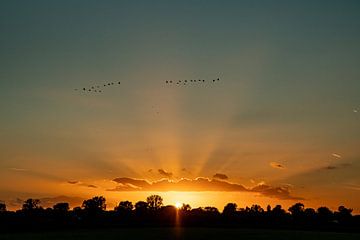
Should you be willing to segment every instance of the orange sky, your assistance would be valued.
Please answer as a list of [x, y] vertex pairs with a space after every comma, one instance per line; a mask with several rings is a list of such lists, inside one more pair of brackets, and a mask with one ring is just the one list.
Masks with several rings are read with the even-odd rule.
[[[105, 195], [110, 206], [121, 200], [139, 201], [156, 192], [164, 197], [165, 203], [186, 202], [193, 206], [214, 205], [220, 209], [228, 202], [236, 202], [241, 207], [255, 203], [288, 206], [299, 200], [309, 207], [328, 206], [334, 209], [343, 204], [360, 212], [360, 149], [360, 122], [359, 67], [360, 51], [359, 16], [360, 4], [355, 1], [343, 3], [332, 1], [324, 3], [310, 1], [274, 3], [247, 1], [147, 2], [79, 1], [16, 3], [9, 1], [1, 2], [0, 85], [0, 200], [5, 201], [9, 208], [15, 208], [25, 199], [31, 197], [43, 198], [50, 203], [53, 197], [66, 196], [66, 200], [78, 203], [83, 199], [98, 195]], [[147, 181], [141, 186], [132, 183], [134, 179]], [[182, 185], [177, 184], [182, 178], [193, 180]], [[165, 178], [172, 182], [162, 182], [162, 187], [158, 181]], [[197, 79], [203, 82], [183, 82]], [[103, 90], [96, 93], [91, 87]]]

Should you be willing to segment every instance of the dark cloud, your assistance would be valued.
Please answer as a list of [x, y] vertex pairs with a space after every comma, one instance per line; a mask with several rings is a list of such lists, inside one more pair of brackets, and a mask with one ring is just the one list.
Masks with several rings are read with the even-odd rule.
[[282, 164], [275, 162], [270, 162], [270, 166], [277, 169], [285, 169], [285, 168]]
[[256, 186], [251, 189], [253, 192], [257, 192], [262, 194], [263, 195], [268, 197], [272, 197], [280, 199], [295, 200], [304, 200], [304, 198], [291, 196], [290, 191], [290, 187], [288, 186], [275, 187], [263, 184]]
[[75, 181], [67, 181], [68, 184], [76, 185], [86, 187], [92, 188], [96, 188], [98, 187], [92, 184], [83, 183], [79, 181], [73, 180]]
[[343, 164], [333, 165], [329, 165], [325, 167], [322, 168], [322, 170], [334, 170], [343, 168], [351, 166], [351, 164], [349, 163], [341, 163]]
[[78, 181], [67, 181], [67, 183], [72, 184], [76, 184], [80, 182]]
[[142, 179], [124, 178], [117, 178], [113, 180], [119, 184], [113, 189], [108, 189], [108, 191], [177, 191], [213, 191], [236, 192], [252, 192], [259, 193], [265, 196], [277, 198], [282, 199], [303, 199], [301, 198], [292, 196], [290, 192], [290, 186], [277, 187], [273, 187], [265, 184], [259, 185], [253, 188], [246, 188], [240, 184], [232, 183], [215, 179], [211, 179], [199, 177], [200, 178], [192, 179], [183, 178], [178, 181], [174, 181], [167, 179], [163, 179], [158, 181], [150, 182]]
[[166, 171], [162, 169], [158, 169], [158, 173], [163, 176], [169, 178], [171, 178], [173, 175], [174, 174], [170, 172], [166, 172]]
[[228, 176], [224, 174], [218, 173], [217, 173], [212, 177], [215, 178], [223, 180], [227, 180], [228, 178]]

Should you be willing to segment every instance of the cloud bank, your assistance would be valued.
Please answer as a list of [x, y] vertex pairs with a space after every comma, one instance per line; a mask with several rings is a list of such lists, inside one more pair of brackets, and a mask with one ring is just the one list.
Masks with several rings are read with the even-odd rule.
[[265, 196], [274, 198], [283, 199], [304, 200], [300, 197], [295, 197], [291, 195], [289, 186], [274, 187], [269, 185], [261, 184], [256, 186], [252, 188], [247, 188], [239, 184], [215, 179], [211, 179], [200, 177], [193, 179], [189, 179], [183, 178], [177, 181], [166, 179], [151, 182], [143, 179], [137, 179], [124, 177], [114, 178], [114, 182], [119, 183], [116, 187], [111, 189], [107, 189], [107, 191], [158, 191], [185, 191], [189, 192], [193, 191], [197, 191], [201, 192], [206, 191], [239, 192], [250, 192], [259, 193]]

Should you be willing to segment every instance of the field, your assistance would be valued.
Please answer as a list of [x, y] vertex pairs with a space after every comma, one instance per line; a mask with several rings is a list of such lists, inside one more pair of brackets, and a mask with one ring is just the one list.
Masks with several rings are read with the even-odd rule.
[[0, 240], [16, 240], [25, 239], [38, 240], [47, 239], [56, 240], [65, 239], [70, 240], [74, 239], [79, 240], [88, 240], [97, 239], [101, 240], [116, 239], [139, 239], [143, 240], [180, 239], [209, 240], [214, 239], [218, 240], [235, 239], [241, 239], [260, 240], [264, 239], [289, 240], [297, 240], [301, 239], [312, 240], [312, 239], [317, 240], [327, 239], [332, 240], [338, 239], [351, 240], [360, 239], [360, 233], [341, 233], [321, 232], [299, 231], [270, 230], [250, 229], [227, 229], [195, 228], [135, 228], [131, 229], [127, 229], [112, 229], [90, 230], [79, 230], [56, 232], [57, 231], [47, 232], [12, 233], [0, 234]]

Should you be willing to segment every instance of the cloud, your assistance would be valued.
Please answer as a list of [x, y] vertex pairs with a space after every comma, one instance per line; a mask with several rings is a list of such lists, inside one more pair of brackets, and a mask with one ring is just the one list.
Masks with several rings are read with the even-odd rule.
[[349, 163], [341, 163], [343, 164], [333, 165], [329, 165], [325, 167], [321, 168], [321, 170], [334, 170], [343, 168], [351, 166], [351, 164]]
[[170, 172], [166, 172], [166, 171], [162, 169], [158, 169], [158, 173], [163, 176], [169, 178], [171, 178], [173, 175], [174, 174]]
[[282, 164], [275, 162], [270, 162], [270, 166], [277, 169], [285, 169], [285, 165], [284, 167]]
[[72, 184], [76, 184], [80, 182], [78, 181], [67, 181], [67, 183]]
[[334, 153], [331, 155], [336, 158], [342, 158], [342, 156], [338, 154]]
[[92, 188], [96, 188], [98, 187], [92, 184], [89, 184], [74, 180], [72, 181], [67, 181], [68, 184], [76, 185], [86, 187]]
[[292, 196], [290, 192], [290, 186], [273, 187], [269, 185], [262, 184], [258, 185], [253, 188], [247, 188], [241, 185], [242, 184], [232, 183], [225, 181], [200, 177], [193, 179], [183, 178], [178, 181], [168, 180], [170, 179], [164, 179], [157, 181], [150, 182], [146, 180], [129, 178], [125, 177], [120, 178], [116, 178], [112, 180], [119, 184], [114, 188], [106, 190], [109, 191], [158, 191], [162, 192], [173, 191], [186, 191], [188, 192], [197, 191], [201, 192], [206, 191], [239, 192], [250, 192], [259, 193], [265, 196], [277, 198], [282, 199], [303, 199], [301, 198]]
[[218, 173], [217, 173], [212, 177], [215, 178], [223, 180], [227, 180], [228, 178], [228, 176], [224, 174]]
[[290, 186], [288, 185], [281, 186], [279, 187], [275, 187], [263, 184], [261, 184], [252, 188], [253, 193], [254, 192], [258, 192], [265, 196], [270, 197], [286, 200], [304, 200], [304, 198], [299, 197], [295, 197], [290, 194]]
[[28, 169], [20, 168], [9, 168], [9, 170], [16, 171], [28, 171]]

